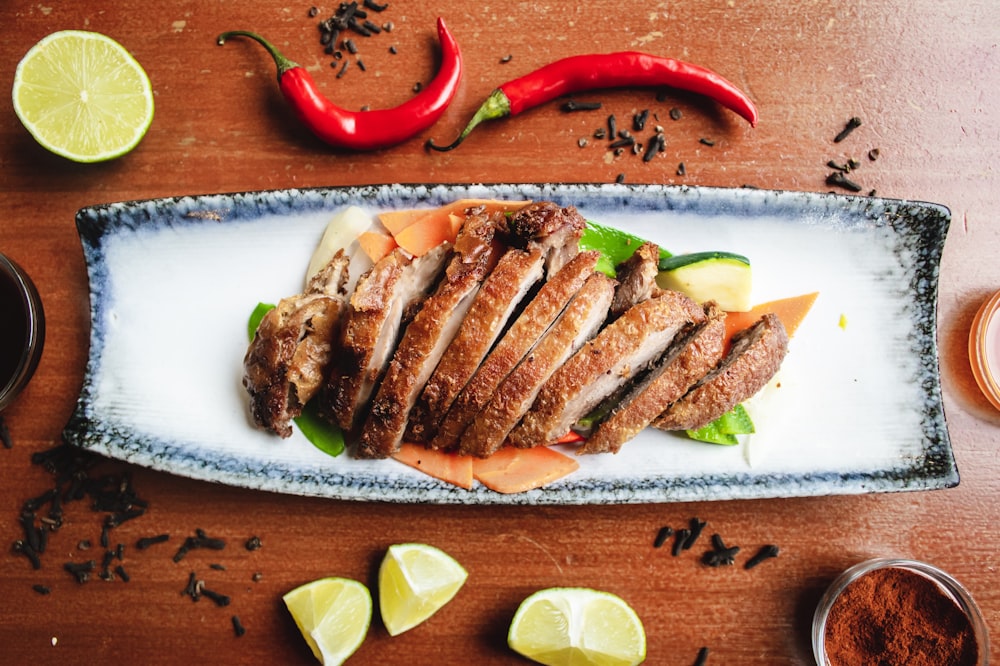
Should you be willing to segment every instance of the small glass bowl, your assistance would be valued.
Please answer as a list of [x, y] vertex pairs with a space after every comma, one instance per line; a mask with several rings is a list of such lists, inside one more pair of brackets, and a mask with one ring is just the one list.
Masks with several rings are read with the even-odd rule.
[[[28, 383], [33, 375], [42, 353], [45, 335], [45, 319], [41, 300], [36, 288], [27, 273], [12, 260], [0, 253], [0, 281], [12, 285], [16, 295], [20, 297], [20, 308], [27, 324], [26, 331], [20, 351], [20, 356], [14, 371], [5, 384], [0, 384], [0, 412], [5, 409]], [[1, 383], [6, 378], [0, 378]]]
[[826, 624], [831, 609], [841, 593], [854, 581], [876, 570], [886, 568], [900, 568], [920, 575], [937, 583], [942, 590], [965, 614], [969, 621], [978, 646], [978, 666], [987, 666], [989, 662], [989, 642], [987, 628], [981, 612], [971, 596], [959, 582], [942, 570], [927, 563], [907, 559], [885, 558], [873, 558], [859, 563], [847, 569], [835, 579], [821, 598], [814, 615], [812, 627], [812, 644], [814, 657], [818, 666], [839, 666], [828, 659], [825, 646]]
[[971, 326], [969, 340], [969, 357], [975, 380], [986, 397], [995, 408], [1000, 410], [1000, 290], [983, 303], [976, 315]]

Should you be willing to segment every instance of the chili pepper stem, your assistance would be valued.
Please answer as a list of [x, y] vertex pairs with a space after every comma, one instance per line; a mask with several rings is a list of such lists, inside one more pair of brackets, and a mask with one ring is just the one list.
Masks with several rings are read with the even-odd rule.
[[299, 65], [286, 57], [280, 52], [267, 40], [258, 34], [250, 31], [238, 30], [234, 30], [221, 33], [217, 39], [217, 44], [221, 46], [230, 38], [240, 36], [247, 37], [256, 41], [260, 44], [267, 50], [274, 60], [277, 67], [277, 73], [279, 80], [284, 73], [289, 70]]
[[509, 97], [500, 89], [495, 89], [479, 108], [460, 135], [450, 144], [443, 146], [436, 145], [431, 137], [426, 144], [427, 148], [442, 152], [446, 152], [454, 149], [459, 146], [477, 125], [484, 121], [502, 118], [510, 115], [511, 107]]

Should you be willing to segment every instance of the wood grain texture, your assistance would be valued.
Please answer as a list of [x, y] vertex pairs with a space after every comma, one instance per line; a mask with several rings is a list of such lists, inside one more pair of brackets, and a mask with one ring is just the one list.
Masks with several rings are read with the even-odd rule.
[[[646, 623], [650, 664], [691, 664], [701, 646], [710, 647], [709, 664], [810, 664], [809, 625], [815, 602], [836, 573], [866, 556], [907, 556], [941, 565], [973, 592], [1000, 644], [1000, 601], [996, 557], [1000, 542], [1000, 417], [978, 392], [967, 361], [968, 328], [977, 308], [1000, 284], [1000, 228], [995, 221], [1000, 162], [1000, 6], [990, 0], [915, 0], [904, 9], [887, 0], [785, 3], [754, 0], [667, 2], [613, 6], [572, 2], [393, 2], [382, 19], [394, 21], [394, 32], [358, 42], [368, 71], [353, 68], [340, 80], [322, 51], [308, 3], [119, 2], [101, 9], [80, 0], [49, 4], [10, 0], [2, 11], [8, 29], [0, 47], [0, 89], [10, 90], [17, 61], [41, 36], [66, 27], [100, 31], [122, 42], [146, 68], [156, 93], [156, 118], [146, 138], [131, 155], [104, 165], [74, 165], [44, 152], [19, 125], [8, 95], [0, 95], [0, 248], [32, 274], [44, 301], [48, 329], [44, 356], [29, 389], [3, 414], [15, 446], [0, 450], [0, 541], [20, 539], [20, 504], [51, 486], [51, 477], [29, 459], [57, 443], [82, 383], [89, 331], [87, 278], [73, 216], [84, 205], [130, 199], [277, 188], [403, 182], [612, 182], [621, 173], [627, 182], [826, 191], [827, 160], [860, 159], [854, 179], [882, 196], [938, 202], [952, 208], [953, 220], [941, 267], [939, 335], [946, 416], [962, 479], [955, 489], [918, 493], [617, 507], [445, 507], [335, 502], [254, 492], [202, 483], [113, 462], [111, 469], [130, 471], [137, 493], [151, 503], [147, 514], [114, 530], [131, 581], [75, 583], [61, 563], [99, 557], [100, 517], [79, 503], [67, 508], [67, 522], [51, 539], [39, 571], [5, 548], [0, 573], [0, 653], [9, 664], [116, 663], [313, 663], [280, 599], [281, 593], [324, 574], [354, 577], [373, 586], [379, 559], [394, 541], [425, 541], [447, 550], [470, 571], [469, 581], [451, 605], [423, 626], [391, 639], [377, 619], [353, 663], [517, 663], [505, 645], [506, 627], [521, 599], [543, 586], [586, 584], [626, 597]], [[433, 155], [422, 149], [425, 139], [450, 140], [493, 87], [561, 56], [639, 48], [713, 67], [749, 92], [761, 110], [758, 128], [694, 96], [670, 93], [661, 103], [650, 90], [616, 90], [578, 96], [604, 102], [601, 112], [564, 114], [556, 103], [480, 127], [457, 151]], [[326, 148], [295, 123], [274, 85], [274, 67], [262, 48], [243, 39], [216, 46], [218, 32], [239, 28], [259, 30], [314, 74], [330, 97], [348, 108], [395, 106], [435, 72], [435, 16], [444, 16], [463, 48], [466, 74], [452, 107], [432, 131], [393, 149], [361, 155]], [[666, 152], [648, 163], [630, 154], [614, 157], [599, 140], [579, 148], [610, 112], [623, 119], [648, 107], [667, 133]], [[714, 531], [749, 554], [763, 543], [779, 544], [781, 555], [753, 570], [703, 567], [697, 560]], [[661, 525], [684, 526], [693, 515], [708, 521], [703, 542], [678, 558], [651, 545]], [[172, 553], [198, 527], [229, 542], [222, 552], [196, 551], [174, 564]], [[226, 609], [181, 595], [191, 571], [233, 600]], [[136, 538], [169, 532], [172, 541], [138, 552]], [[843, 143], [831, 142], [849, 116], [864, 123]], [[229, 620], [239, 614], [248, 633], [236, 639]], [[242, 545], [253, 534], [264, 547], [251, 553]], [[95, 544], [89, 553], [76, 548], [84, 538]], [[36, 583], [52, 588], [45, 597], [32, 590]], [[666, 115], [673, 106], [684, 114], [675, 122]], [[817, 415], [817, 427], [832, 427], [826, 415]]]

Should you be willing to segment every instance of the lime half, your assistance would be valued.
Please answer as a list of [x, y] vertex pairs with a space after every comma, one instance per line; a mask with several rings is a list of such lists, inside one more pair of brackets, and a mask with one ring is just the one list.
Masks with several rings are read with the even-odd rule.
[[536, 662], [550, 666], [634, 666], [643, 662], [646, 655], [646, 639], [643, 625], [634, 610], [621, 598], [607, 592], [586, 588], [549, 588], [532, 594], [521, 603], [512, 620], [508, 635], [508, 644], [516, 652]]
[[309, 646], [318, 660], [326, 666], [341, 664], [359, 648], [367, 635], [372, 615], [372, 598], [366, 586], [351, 579], [332, 577], [314, 580], [284, 594], [283, 600]]
[[17, 66], [13, 87], [13, 106], [22, 123], [40, 144], [51, 152], [78, 162], [100, 162], [124, 155], [134, 148], [144, 136], [153, 119], [154, 103], [151, 84], [143, 68], [127, 50], [114, 40], [99, 33], [70, 30], [51, 33], [30, 49]]

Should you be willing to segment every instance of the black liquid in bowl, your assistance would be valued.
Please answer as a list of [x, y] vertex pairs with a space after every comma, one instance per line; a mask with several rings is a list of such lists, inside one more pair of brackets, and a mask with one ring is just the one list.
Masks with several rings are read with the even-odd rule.
[[13, 261], [0, 253], [0, 412], [11, 403], [32, 377], [42, 352], [45, 334], [44, 313], [39, 295], [29, 276]]

